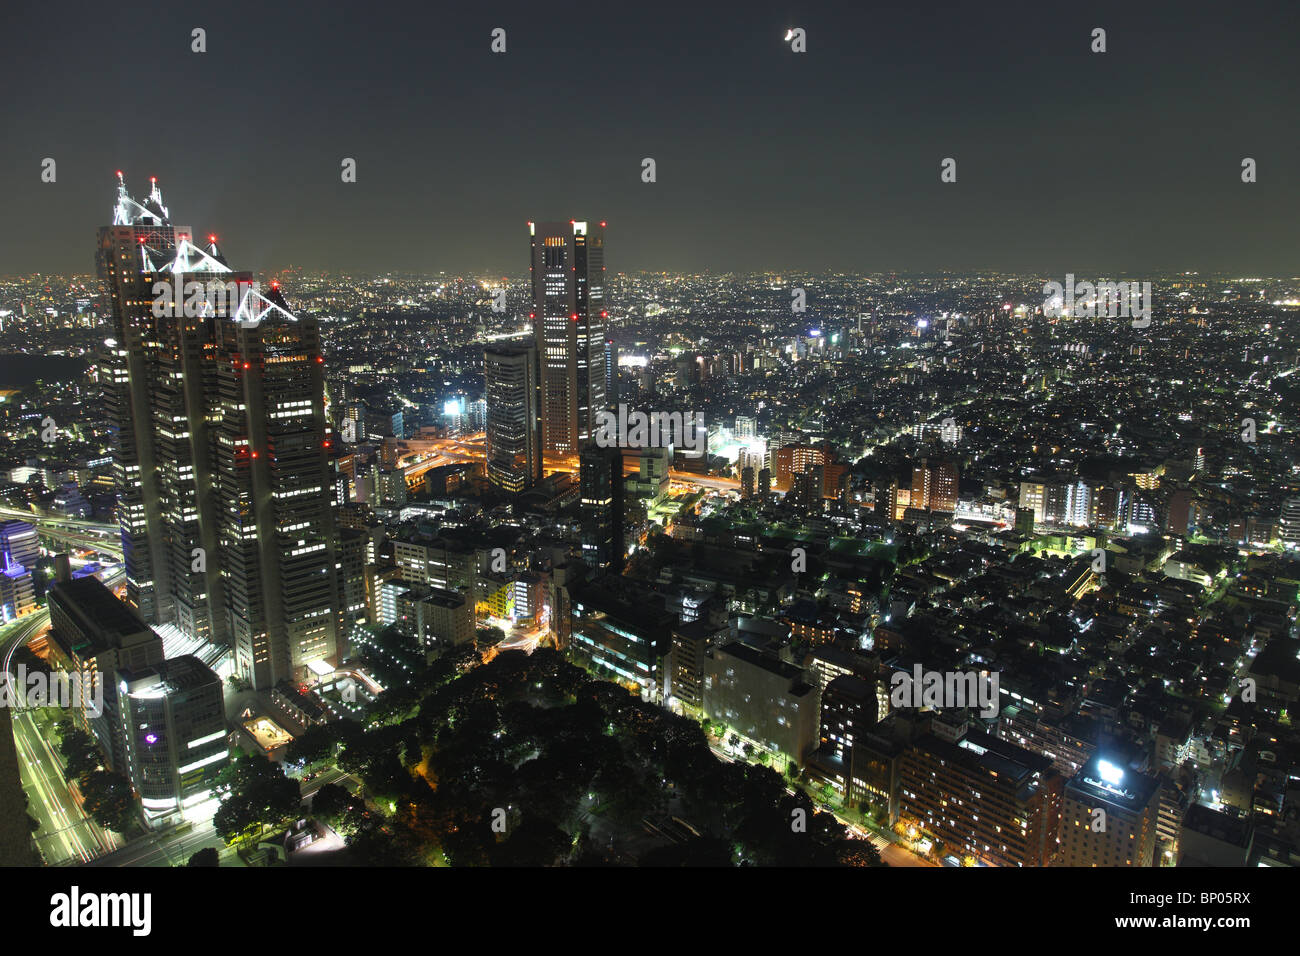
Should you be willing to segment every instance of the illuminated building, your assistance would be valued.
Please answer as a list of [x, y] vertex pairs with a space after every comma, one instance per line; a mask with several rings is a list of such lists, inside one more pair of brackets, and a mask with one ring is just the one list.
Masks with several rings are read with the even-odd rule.
[[0, 562], [4, 567], [21, 566], [29, 571], [35, 568], [39, 557], [39, 547], [37, 530], [34, 524], [17, 520], [0, 521]]
[[977, 729], [960, 728], [953, 734], [935, 721], [934, 732], [921, 736], [899, 759], [900, 817], [941, 841], [952, 853], [996, 866], [1046, 866], [1054, 851], [1060, 812], [1061, 778], [1051, 770], [1051, 759], [1029, 752]]
[[622, 570], [624, 559], [624, 481], [621, 449], [615, 448], [602, 448], [592, 444], [582, 450], [580, 457], [580, 495], [582, 550], [584, 561], [594, 569], [602, 569], [617, 572]]
[[1289, 497], [1282, 502], [1279, 524], [1279, 537], [1284, 546], [1288, 549], [1300, 548], [1300, 497]]
[[[115, 332], [104, 377], [114, 448], [128, 600], [148, 623], [173, 623], [187, 636], [233, 647], [236, 672], [259, 689], [305, 673], [311, 662], [337, 660], [341, 626], [324, 401], [321, 346], [316, 320], [292, 315], [275, 285], [263, 296], [248, 273], [232, 273], [212, 236], [204, 250], [193, 244], [189, 228], [172, 225], [155, 181], [147, 202], [133, 201], [120, 179], [113, 224], [99, 230], [99, 272], [112, 304]], [[191, 302], [191, 285], [201, 293]]]
[[538, 438], [536, 350], [529, 348], [489, 347], [484, 354], [485, 383], [487, 399], [486, 462], [488, 480], [498, 488], [511, 494], [527, 490], [542, 477], [542, 459]]
[[957, 469], [953, 463], [945, 461], [932, 464], [926, 459], [922, 459], [913, 469], [911, 490], [908, 507], [943, 512], [952, 512], [956, 510], [959, 482]]
[[705, 659], [703, 705], [706, 716], [720, 722], [755, 746], [802, 766], [818, 745], [818, 688], [798, 666], [739, 642], [732, 642], [710, 652]]
[[1086, 867], [1149, 867], [1155, 864], [1161, 786], [1158, 779], [1111, 762], [1102, 753], [1093, 756], [1065, 787], [1060, 839], [1060, 865]]
[[671, 695], [684, 705], [697, 710], [703, 707], [704, 664], [707, 651], [719, 633], [719, 629], [705, 621], [697, 619], [674, 627], [672, 632]]
[[665, 609], [661, 597], [619, 577], [608, 575], [590, 582], [573, 583], [567, 586], [572, 609], [570, 648], [588, 657], [594, 666], [613, 673], [615, 679], [637, 685], [643, 699], [659, 702], [664, 698], [668, 678], [667, 660], [672, 644], [672, 631], [677, 616]]
[[397, 596], [398, 622], [404, 632], [414, 637], [430, 659], [445, 650], [473, 642], [476, 633], [474, 609], [462, 593], [424, 586], [416, 586]]
[[142, 668], [115, 672], [120, 702], [120, 728], [126, 759], [125, 774], [140, 797], [145, 817], [151, 826], [178, 821], [185, 812], [210, 800], [217, 776], [229, 761], [221, 679], [196, 657], [180, 656]]
[[160, 663], [164, 657], [162, 640], [128, 605], [118, 600], [108, 588], [96, 578], [89, 576], [69, 581], [60, 581], [51, 586], [48, 597], [51, 625], [52, 661], [62, 669], [79, 676], [83, 690], [82, 706], [73, 711], [74, 721], [94, 736], [105, 756], [110, 769], [121, 771], [125, 765], [125, 742], [120, 731], [118, 703], [118, 684], [114, 677], [117, 671], [144, 669]]
[[531, 271], [533, 306], [532, 318], [538, 357], [540, 438], [542, 450], [573, 454], [598, 431], [597, 414], [607, 407], [606, 384], [606, 313], [604, 279], [604, 222], [593, 226], [584, 221], [529, 223], [532, 251]]

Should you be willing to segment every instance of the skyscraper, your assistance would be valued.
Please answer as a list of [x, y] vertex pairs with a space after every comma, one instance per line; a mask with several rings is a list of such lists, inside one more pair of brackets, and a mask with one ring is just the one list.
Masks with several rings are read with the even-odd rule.
[[580, 455], [580, 496], [582, 551], [584, 560], [589, 566], [618, 573], [622, 571], [624, 555], [623, 531], [624, 485], [621, 449], [600, 447], [592, 443], [583, 449]]
[[488, 347], [484, 354], [485, 389], [487, 406], [486, 437], [487, 475], [492, 484], [506, 492], [515, 493], [525, 490], [541, 478], [542, 460], [538, 438], [536, 350], [531, 347], [502, 347]]
[[103, 376], [112, 431], [129, 602], [149, 624], [173, 624], [188, 636], [233, 646], [237, 672], [260, 688], [299, 674], [309, 662], [335, 658], [339, 648], [339, 602], [323, 401], [322, 355], [316, 322], [292, 315], [275, 285], [263, 296], [249, 273], [232, 273], [212, 236], [204, 250], [194, 245], [189, 228], [172, 225], [156, 182], [144, 203], [131, 199], [120, 176], [113, 225], [99, 229], [99, 272], [112, 303], [115, 327]]
[[604, 298], [604, 223], [590, 227], [584, 220], [565, 223], [530, 223], [532, 262], [533, 321], [539, 364], [539, 413], [542, 450], [575, 454], [597, 430], [596, 415], [608, 405], [606, 394], [606, 313]]

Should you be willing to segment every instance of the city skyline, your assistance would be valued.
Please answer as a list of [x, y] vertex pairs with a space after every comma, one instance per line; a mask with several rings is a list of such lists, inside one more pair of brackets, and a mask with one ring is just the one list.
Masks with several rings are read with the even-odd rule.
[[[12, 223], [0, 241], [0, 864], [31, 867], [52, 928], [194, 921], [202, 870], [237, 868], [268, 883], [254, 908], [282, 929], [315, 913], [336, 868], [869, 869], [885, 892], [878, 919], [914, 936], [892, 868], [961, 868], [977, 912], [1026, 913], [1076, 927], [1252, 928], [1283, 912], [1246, 891], [1300, 862], [1300, 281], [1294, 262], [1300, 135], [1293, 123], [1295, 3], [1092, 5], [527, 5], [445, 10], [389, 1], [282, 11], [236, 1], [215, 9], [18, 9], [0, 44], [13, 146], [0, 159]], [[397, 913], [392, 872], [339, 899]], [[1030, 894], [1010, 892], [986, 868], [1044, 870]], [[110, 895], [131, 866], [170, 868]]]

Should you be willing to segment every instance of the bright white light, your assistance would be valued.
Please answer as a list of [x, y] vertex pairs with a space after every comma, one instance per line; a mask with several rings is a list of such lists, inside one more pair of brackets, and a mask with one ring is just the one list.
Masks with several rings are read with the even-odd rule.
[[1098, 773], [1105, 782], [1113, 786], [1119, 786], [1123, 779], [1124, 773], [1122, 769], [1105, 760], [1100, 760], [1098, 764]]

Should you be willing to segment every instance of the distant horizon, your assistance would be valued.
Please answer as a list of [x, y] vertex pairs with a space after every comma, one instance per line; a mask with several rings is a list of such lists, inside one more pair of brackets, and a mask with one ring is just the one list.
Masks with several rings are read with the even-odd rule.
[[[0, 274], [79, 273], [92, 263], [95, 231], [111, 217], [117, 169], [137, 196], [156, 175], [175, 222], [218, 234], [239, 267], [255, 271], [304, 260], [331, 270], [470, 273], [528, 266], [527, 219], [591, 217], [610, 222], [608, 265], [676, 272], [821, 271], [1076, 273], [1104, 262], [1110, 271], [1284, 274], [1296, 269], [1300, 130], [1291, 120], [1297, 4], [1242, 0], [1226, 16], [1220, 4], [1097, 0], [1085, 8], [1011, 0], [993, 6], [767, 8], [750, 4], [575, 5], [563, 11], [508, 1], [486, 11], [390, 3], [295, 9], [236, 1], [201, 11], [207, 49], [192, 50], [193, 10], [170, 7], [137, 16], [91, 3], [12, 8], [0, 48], [12, 86], [6, 104], [10, 143], [0, 160], [12, 228], [0, 234]], [[148, 51], [148, 81], [129, 68], [120, 94], [105, 95], [105, 77], [132, 60], [124, 51]], [[186, 103], [207, 103], [224, 117], [216, 127]], [[807, 32], [802, 53], [783, 39], [794, 26]], [[509, 36], [505, 51], [493, 53], [491, 31], [498, 26]], [[1097, 28], [1106, 30], [1106, 50], [1091, 49]]]
[[[848, 270], [844, 269], [764, 268], [742, 269], [703, 269], [689, 270], [649, 268], [635, 269], [609, 269], [613, 275], [636, 276], [648, 275], [740, 277], [779, 276], [840, 276], [858, 278], [891, 277], [907, 278], [952, 277], [1062, 278], [1071, 272], [1077, 279], [1093, 281], [1112, 278], [1161, 278], [1184, 277], [1240, 281], [1263, 280], [1300, 280], [1300, 273], [1286, 275], [1281, 273], [1174, 269], [1152, 270], [1103, 268], [1084, 264], [1067, 270], [981, 269]], [[488, 270], [454, 270], [446, 269], [425, 271], [410, 269], [378, 271], [297, 265], [292, 264], [274, 268], [247, 268], [229, 260], [233, 271], [269, 275], [297, 272], [312, 275], [335, 275], [353, 277], [399, 276], [412, 278], [442, 276], [481, 279], [516, 279], [527, 274], [518, 270], [511, 272]], [[100, 281], [94, 271], [53, 271], [40, 270], [26, 273], [0, 273], [0, 281], [28, 280], [37, 276]]]

